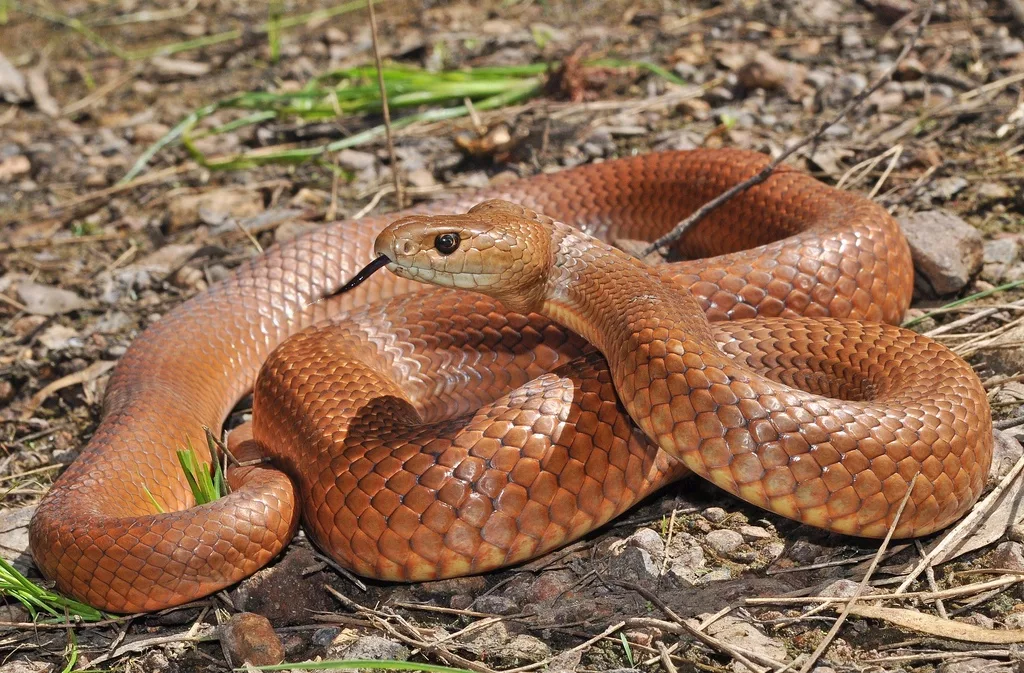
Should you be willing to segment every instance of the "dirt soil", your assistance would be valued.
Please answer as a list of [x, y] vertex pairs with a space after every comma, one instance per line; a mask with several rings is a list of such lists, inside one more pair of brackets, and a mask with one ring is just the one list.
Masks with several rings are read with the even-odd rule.
[[[1013, 286], [1024, 277], [1024, 11], [1017, 0], [941, 0], [914, 50], [861, 106], [787, 161], [830, 184], [868, 194], [900, 218], [914, 242], [919, 281], [912, 324], [968, 358], [989, 389], [995, 418], [1003, 420], [991, 485], [1004, 485], [1003, 498], [985, 505], [981, 524], [957, 535], [958, 546], [908, 587], [926, 596], [877, 604], [918, 614], [918, 622], [850, 613], [824, 651], [816, 654], [839, 611], [807, 596], [849, 597], [866, 573], [880, 543], [827, 534], [751, 507], [694, 478], [677, 483], [578, 543], [526, 565], [480, 577], [407, 585], [354, 581], [323, 559], [301, 534], [277, 564], [229, 591], [165, 613], [66, 626], [39, 625], [9, 596], [0, 607], [0, 672], [61, 670], [77, 655], [77, 667], [132, 671], [222, 671], [242, 661], [395, 658], [478, 670], [809, 671], [992, 671], [1019, 667], [1023, 633], [1024, 539], [1015, 466], [1022, 452], [1012, 419], [1024, 413], [1024, 287]], [[331, 69], [374, 64], [367, 11], [304, 18], [268, 37], [266, 4], [229, 0], [72, 0], [52, 2], [8, 2], [0, 40], [0, 554], [37, 582], [24, 531], [34, 505], [95, 430], [110, 369], [141, 330], [266, 247], [334, 219], [396, 209], [391, 162], [382, 137], [311, 161], [213, 171], [176, 141], [157, 151], [127, 183], [121, 181], [144, 152], [194, 111], [238, 93], [295, 91]], [[926, 4], [900, 0], [741, 0], [726, 2], [496, 0], [488, 2], [385, 2], [377, 8], [383, 57], [427, 69], [555, 63], [545, 91], [531, 100], [449, 121], [408, 125], [397, 132], [396, 149], [407, 198], [417, 202], [522, 176], [654, 150], [736, 146], [775, 155], [806, 135], [885, 71], [914, 33]], [[304, 147], [329, 142], [380, 123], [378, 115], [344, 115], [313, 121], [283, 114], [207, 136], [193, 132], [197, 152], [221, 158], [272, 146]], [[892, 592], [942, 534], [916, 542], [895, 541], [874, 571], [867, 591]], [[645, 69], [586, 65], [598, 57], [659, 63], [679, 82]], [[290, 0], [270, 5], [286, 19], [338, 5]], [[194, 131], [216, 129], [253, 112], [225, 107], [204, 118]], [[142, 50], [194, 40], [208, 43], [161, 56]], [[925, 312], [994, 288], [994, 292], [932, 315]]]

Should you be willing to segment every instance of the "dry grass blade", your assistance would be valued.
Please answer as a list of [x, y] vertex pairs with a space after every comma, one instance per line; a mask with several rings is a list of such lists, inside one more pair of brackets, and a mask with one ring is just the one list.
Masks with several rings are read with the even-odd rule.
[[953, 621], [911, 609], [864, 605], [848, 605], [848, 613], [861, 617], [884, 620], [902, 627], [934, 636], [969, 642], [991, 644], [1006, 644], [1024, 642], [1024, 630], [1018, 629], [999, 630], [980, 627], [967, 623]]

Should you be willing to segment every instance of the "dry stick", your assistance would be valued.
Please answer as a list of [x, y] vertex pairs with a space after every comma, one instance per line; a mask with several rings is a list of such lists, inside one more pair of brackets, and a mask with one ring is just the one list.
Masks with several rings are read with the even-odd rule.
[[680, 222], [669, 232], [650, 244], [644, 252], [645, 256], [664, 246], [674, 243], [690, 228], [714, 210], [738, 194], [766, 181], [780, 164], [792, 155], [818, 139], [831, 127], [844, 119], [873, 93], [890, 80], [897, 69], [915, 46], [929, 22], [935, 5], [935, 0], [930, 0], [925, 10], [924, 14], [913, 35], [890, 66], [873, 83], [858, 94], [834, 117], [822, 123], [815, 131], [784, 151], [755, 175], [735, 185], [702, 206], [689, 216]]
[[854, 595], [847, 601], [837, 619], [826, 635], [800, 669], [800, 673], [808, 673], [823, 653], [829, 647], [848, 616], [853, 605], [866, 589], [872, 576], [884, 553], [898, 525], [920, 473], [919, 471], [912, 479], [902, 500], [886, 535], [882, 542], [874, 559], [867, 570]]
[[404, 198], [397, 159], [394, 147], [388, 98], [386, 90], [379, 48], [377, 25], [373, 0], [367, 0], [374, 55], [381, 98], [383, 118], [385, 127], [386, 141], [392, 168], [398, 210], [404, 209]]
[[[974, 595], [980, 592], [1024, 582], [1024, 573], [1006, 574], [998, 579], [950, 588], [933, 592], [910, 592], [902, 594], [872, 594], [859, 597], [858, 602], [884, 602], [911, 599], [925, 601], [940, 599], [957, 598], [963, 596]], [[743, 605], [748, 606], [779, 605], [808, 605], [824, 603], [837, 603], [841, 600], [834, 597], [820, 596], [804, 596], [802, 597], [779, 597], [749, 598], [743, 599]]]
[[[930, 565], [926, 570], [926, 577], [930, 589], [934, 592], [939, 590], [938, 586], [936, 582], [933, 568]], [[940, 616], [944, 619], [950, 618], [941, 599], [936, 599], [934, 603]], [[914, 543], [919, 555], [923, 557], [926, 553], [923, 545], [919, 539], [915, 539]]]
[[943, 553], [956, 542], [960, 542], [978, 521], [990, 511], [1004, 491], [1014, 482], [1024, 467], [1024, 456], [1022, 456], [994, 490], [963, 519], [954, 528], [949, 530], [940, 542], [929, 552], [906, 578], [895, 591], [896, 595], [904, 593], [914, 580]]

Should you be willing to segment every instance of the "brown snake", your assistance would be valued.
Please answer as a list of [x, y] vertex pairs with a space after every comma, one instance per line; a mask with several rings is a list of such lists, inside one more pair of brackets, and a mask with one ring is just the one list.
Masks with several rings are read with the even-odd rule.
[[[266, 564], [289, 542], [301, 515], [309, 536], [338, 562], [365, 576], [410, 581], [481, 572], [519, 562], [571, 541], [612, 518], [690, 469], [749, 502], [812, 525], [861, 536], [884, 536], [911, 481], [918, 477], [895, 534], [912, 537], [936, 530], [959, 518], [980, 495], [991, 460], [991, 419], [985, 392], [969, 365], [927, 338], [885, 324], [899, 321], [911, 298], [912, 269], [908, 248], [889, 214], [860, 196], [826, 187], [801, 172], [783, 169], [727, 203], [687, 232], [678, 246], [690, 260], [651, 268], [577, 231], [506, 203], [486, 203], [461, 216], [408, 216], [389, 226], [376, 242], [395, 274], [378, 274], [349, 293], [319, 303], [371, 257], [375, 235], [396, 216], [335, 223], [271, 250], [147, 328], [123, 357], [109, 383], [103, 420], [88, 445], [43, 499], [29, 529], [36, 564], [62, 591], [103, 609], [125, 612], [151, 610], [186, 602], [236, 582]], [[703, 203], [763, 167], [767, 158], [746, 151], [697, 151], [645, 155], [536, 177], [430, 208], [458, 213], [487, 199], [503, 197], [601, 238], [654, 238]], [[243, 458], [263, 452], [275, 465], [231, 469], [232, 494], [196, 508], [174, 453], [187, 439], [201, 446], [201, 426], [219, 427], [238, 398], [254, 390], [253, 422], [231, 436]], [[425, 290], [410, 278], [481, 290], [497, 298], [445, 289]]]

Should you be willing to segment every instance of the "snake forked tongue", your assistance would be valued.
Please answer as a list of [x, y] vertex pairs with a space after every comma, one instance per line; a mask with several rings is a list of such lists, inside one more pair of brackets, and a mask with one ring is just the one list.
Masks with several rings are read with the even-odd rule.
[[390, 258], [385, 254], [381, 254], [360, 270], [347, 282], [339, 288], [331, 292], [324, 295], [322, 299], [326, 300], [340, 295], [346, 293], [361, 284], [377, 271], [391, 262]]

